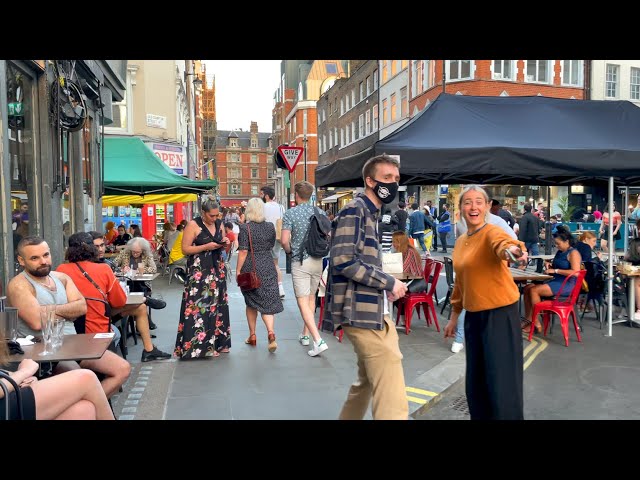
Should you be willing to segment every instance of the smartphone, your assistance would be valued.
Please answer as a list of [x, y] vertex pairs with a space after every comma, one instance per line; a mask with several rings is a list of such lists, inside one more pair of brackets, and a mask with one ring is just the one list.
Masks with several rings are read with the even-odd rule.
[[509, 249], [506, 249], [507, 254], [510, 260], [513, 264], [519, 264], [520, 262]]

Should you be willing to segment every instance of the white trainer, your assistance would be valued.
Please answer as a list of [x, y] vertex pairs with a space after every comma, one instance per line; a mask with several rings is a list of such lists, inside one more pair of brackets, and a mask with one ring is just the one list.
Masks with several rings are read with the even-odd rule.
[[309, 346], [310, 344], [310, 340], [309, 336], [300, 334], [299, 337], [299, 342], [304, 346]]
[[461, 351], [464, 347], [463, 343], [457, 342], [454, 341], [452, 345], [451, 350], [453, 353], [457, 353]]
[[636, 312], [634, 314], [634, 320], [636, 321], [640, 321], [640, 310], [636, 310]]
[[328, 346], [323, 339], [319, 339], [321, 340], [316, 344], [315, 340], [313, 343], [313, 347], [312, 349], [308, 351], [308, 355], [312, 357], [314, 357], [318, 355], [328, 349]]

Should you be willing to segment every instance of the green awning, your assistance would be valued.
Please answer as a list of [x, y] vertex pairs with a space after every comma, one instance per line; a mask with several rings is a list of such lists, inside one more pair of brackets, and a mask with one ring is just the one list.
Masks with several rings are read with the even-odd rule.
[[217, 180], [204, 180], [194, 181], [176, 174], [166, 165], [137, 137], [105, 137], [104, 142], [105, 172], [104, 177], [105, 195], [112, 195], [131, 194], [142, 195], [154, 193], [170, 194], [203, 193], [217, 185]]

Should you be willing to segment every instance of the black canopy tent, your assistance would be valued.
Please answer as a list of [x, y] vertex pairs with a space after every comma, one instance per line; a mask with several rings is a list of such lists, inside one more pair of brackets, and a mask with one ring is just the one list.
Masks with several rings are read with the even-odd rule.
[[540, 97], [482, 97], [441, 94], [434, 102], [402, 127], [387, 137], [376, 142], [370, 149], [316, 170], [317, 186], [362, 186], [361, 169], [368, 158], [384, 153], [400, 156], [402, 183], [407, 184], [447, 184], [454, 183], [558, 185], [576, 183], [590, 184], [606, 183], [612, 174], [616, 182], [628, 185], [640, 185], [640, 109], [628, 101], [583, 101]]
[[[400, 156], [401, 184], [480, 184], [557, 185], [577, 183], [590, 185], [608, 183], [609, 198], [613, 198], [614, 182], [627, 186], [640, 184], [640, 108], [627, 101], [603, 101], [558, 99], [539, 96], [529, 97], [482, 97], [441, 94], [429, 106], [392, 134], [376, 142], [369, 150], [316, 170], [316, 186], [362, 186], [361, 170], [367, 158], [384, 153]], [[609, 258], [610, 292], [612, 286], [613, 256]], [[609, 335], [611, 335], [612, 302], [609, 295]], [[614, 227], [610, 222], [610, 236]]]

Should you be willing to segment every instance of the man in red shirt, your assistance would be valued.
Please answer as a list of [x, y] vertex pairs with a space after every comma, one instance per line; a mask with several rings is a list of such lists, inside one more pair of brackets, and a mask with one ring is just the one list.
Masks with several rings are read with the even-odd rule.
[[[67, 254], [69, 263], [59, 265], [57, 271], [65, 273], [72, 279], [81, 293], [87, 300], [87, 309], [85, 325], [85, 333], [102, 333], [111, 331], [111, 316], [118, 314], [124, 316], [135, 315], [137, 329], [142, 339], [144, 346], [141, 362], [145, 362], [153, 360], [171, 358], [170, 354], [161, 351], [152, 344], [146, 303], [126, 306], [127, 295], [108, 265], [101, 263], [95, 263], [98, 259], [98, 251], [93, 242], [93, 238], [89, 233], [81, 232], [69, 236], [69, 248]], [[104, 300], [110, 308], [106, 308], [104, 303], [99, 300]], [[144, 303], [149, 299], [144, 296]]]
[[228, 237], [229, 241], [224, 247], [227, 256], [228, 256], [233, 246], [234, 251], [237, 250], [238, 245], [237, 242], [237, 235], [233, 231], [233, 222], [225, 222], [224, 225], [227, 239]]

